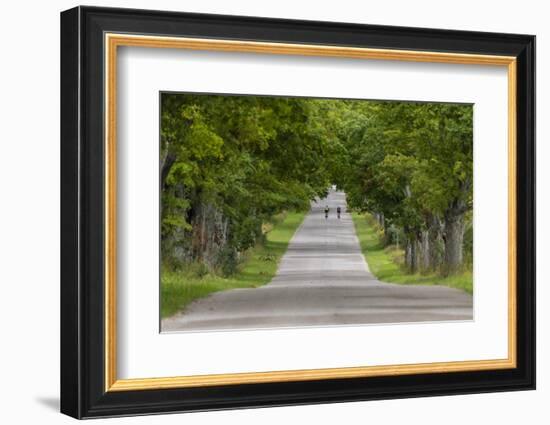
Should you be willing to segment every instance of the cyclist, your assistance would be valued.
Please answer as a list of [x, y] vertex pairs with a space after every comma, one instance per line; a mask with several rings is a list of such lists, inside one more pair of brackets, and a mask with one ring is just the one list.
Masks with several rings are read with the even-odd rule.
[[325, 215], [325, 219], [328, 219], [329, 210], [329, 206], [327, 204], [324, 210]]

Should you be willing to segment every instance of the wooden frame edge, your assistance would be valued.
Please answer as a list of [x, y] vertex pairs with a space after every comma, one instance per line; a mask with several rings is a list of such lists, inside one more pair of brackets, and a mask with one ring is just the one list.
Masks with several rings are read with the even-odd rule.
[[[263, 383], [403, 375], [422, 373], [437, 373], [513, 369], [517, 367], [517, 172], [517, 59], [512, 56], [487, 55], [389, 49], [379, 49], [303, 44], [299, 44], [156, 36], [104, 33], [105, 57], [105, 141], [105, 326], [105, 355], [104, 392], [110, 392]], [[508, 71], [508, 358], [504, 359], [354, 367], [263, 372], [183, 376], [157, 378], [117, 379], [116, 330], [116, 120], [117, 48], [121, 46], [167, 48], [199, 50], [353, 58], [361, 59], [460, 64], [506, 66]]]
[[105, 252], [105, 322], [104, 326], [105, 336], [105, 372], [104, 379], [106, 392], [115, 383], [117, 374], [116, 361], [116, 267], [117, 260], [116, 223], [116, 190], [117, 186], [116, 173], [116, 117], [117, 49], [116, 45], [106, 36], [105, 43], [105, 85], [104, 89], [106, 93], [105, 100], [105, 142]]
[[168, 377], [162, 378], [122, 379], [114, 381], [107, 391], [114, 392], [118, 391], [183, 388], [227, 385], [250, 384], [299, 381], [310, 381], [326, 379], [336, 379], [410, 375], [420, 373], [440, 373], [491, 370], [502, 369], [511, 369], [515, 367], [515, 362], [510, 359], [499, 360], [429, 363], [386, 366], [373, 366], [298, 370], [263, 372], [185, 376]]
[[515, 59], [508, 64], [508, 329], [508, 356], [514, 368], [517, 366], [517, 60]]

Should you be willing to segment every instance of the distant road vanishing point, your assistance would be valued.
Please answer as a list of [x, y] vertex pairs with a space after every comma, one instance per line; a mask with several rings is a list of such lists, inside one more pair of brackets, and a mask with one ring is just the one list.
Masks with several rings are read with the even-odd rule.
[[[360, 248], [351, 216], [346, 211], [346, 198], [343, 192], [331, 191], [328, 197], [315, 203], [290, 242], [286, 253], [282, 258], [276, 275], [269, 284], [258, 288], [234, 289], [215, 293], [191, 303], [184, 311], [162, 321], [161, 327], [163, 332], [204, 330], [245, 329], [409, 322], [473, 320], [473, 300], [471, 295], [460, 290], [442, 286], [402, 285], [379, 282], [370, 272]], [[336, 218], [336, 206], [344, 207], [341, 219]], [[327, 204], [330, 209], [329, 219], [325, 219], [324, 209]]]

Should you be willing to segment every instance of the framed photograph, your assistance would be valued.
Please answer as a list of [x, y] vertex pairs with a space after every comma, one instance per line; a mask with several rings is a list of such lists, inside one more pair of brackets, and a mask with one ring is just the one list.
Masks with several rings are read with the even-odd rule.
[[61, 13], [61, 412], [81, 418], [533, 389], [535, 385], [535, 36], [87, 7], [78, 7]]

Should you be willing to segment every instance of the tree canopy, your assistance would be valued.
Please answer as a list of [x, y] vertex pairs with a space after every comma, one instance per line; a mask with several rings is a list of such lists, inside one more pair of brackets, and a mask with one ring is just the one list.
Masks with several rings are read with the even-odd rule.
[[473, 173], [472, 105], [255, 96], [233, 96], [163, 93], [161, 100], [161, 232], [163, 261], [171, 265], [197, 260], [227, 275], [233, 271], [240, 254], [262, 240], [262, 225], [284, 210], [307, 210], [312, 199], [325, 196], [332, 183], [346, 192], [350, 207], [375, 214], [390, 240], [392, 232], [401, 232], [405, 243], [407, 266], [411, 271], [426, 268], [452, 272], [463, 265], [463, 237], [471, 222]]

